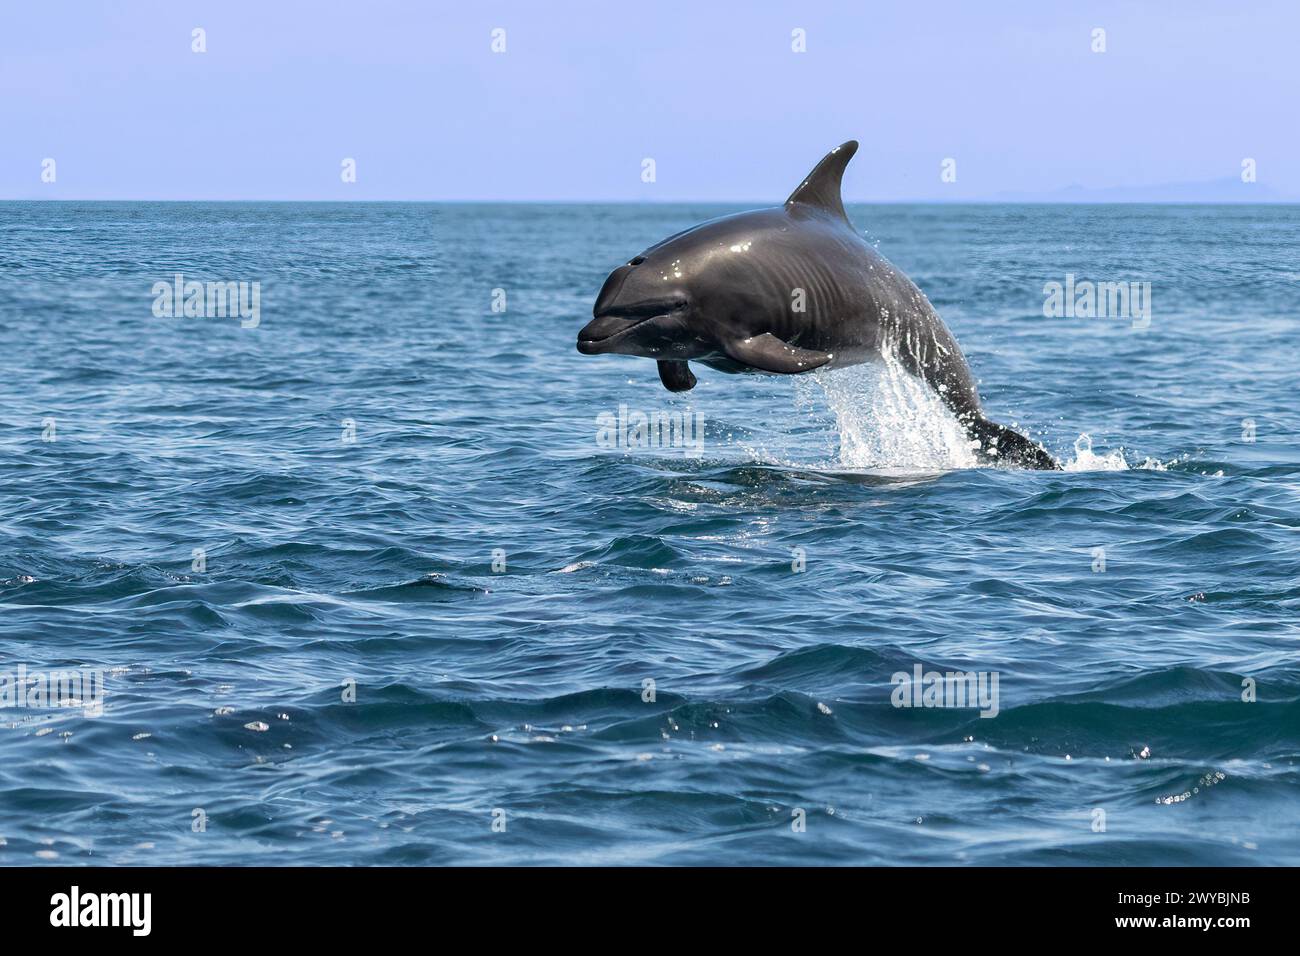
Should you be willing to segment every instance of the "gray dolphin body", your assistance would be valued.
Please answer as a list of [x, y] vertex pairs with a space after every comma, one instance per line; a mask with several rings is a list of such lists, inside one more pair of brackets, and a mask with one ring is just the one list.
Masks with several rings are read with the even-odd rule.
[[697, 383], [688, 363], [693, 360], [724, 372], [800, 373], [879, 360], [887, 350], [934, 390], [979, 445], [982, 458], [1037, 469], [1061, 468], [1044, 449], [1021, 434], [984, 418], [972, 372], [955, 340], [918, 286], [871, 247], [850, 225], [840, 195], [843, 171], [859, 145], [851, 140], [827, 154], [782, 206], [721, 217], [662, 240], [611, 273], [597, 297], [591, 322], [578, 333], [577, 349], [584, 354], [617, 353], [656, 358], [662, 383], [671, 391], [687, 391]]

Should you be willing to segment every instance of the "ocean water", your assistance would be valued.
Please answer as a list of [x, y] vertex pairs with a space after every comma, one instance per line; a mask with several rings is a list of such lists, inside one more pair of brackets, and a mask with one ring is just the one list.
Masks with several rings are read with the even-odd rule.
[[[694, 392], [669, 395], [645, 359], [579, 356], [573, 345], [606, 272], [657, 239], [727, 209], [712, 206], [0, 203], [0, 864], [1300, 864], [1300, 817], [1300, 207], [857, 206], [850, 216], [929, 296], [968, 354], [991, 418], [1020, 426], [1068, 464], [1061, 474], [979, 467], [931, 397], [887, 366], [795, 378], [723, 375], [700, 367]], [[1044, 283], [1087, 280], [1150, 282], [1150, 318], [1043, 316]], [[257, 321], [155, 314], [154, 283], [191, 280], [259, 282]], [[895, 694], [916, 670], [980, 674], [988, 707], [895, 707]], [[622, 408], [702, 427], [655, 447], [625, 447], [606, 425]], [[86, 682], [43, 700], [30, 693], [57, 672], [86, 671]]]

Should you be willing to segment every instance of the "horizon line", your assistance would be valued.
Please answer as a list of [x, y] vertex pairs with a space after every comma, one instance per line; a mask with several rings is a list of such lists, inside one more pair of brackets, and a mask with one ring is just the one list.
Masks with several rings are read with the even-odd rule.
[[[663, 199], [439, 199], [341, 199], [211, 198], [193, 199], [48, 197], [0, 197], [0, 203], [169, 203], [398, 204], [459, 205], [607, 205], [642, 206], [709, 205], [760, 208], [784, 205], [784, 200], [774, 203], [769, 200]], [[1258, 199], [1120, 199], [1100, 200], [967, 198], [963, 199], [898, 198], [890, 199], [845, 200], [844, 205], [1032, 205], [1055, 206], [1126, 206], [1149, 205], [1180, 206], [1286, 206], [1300, 204], [1300, 198]]]

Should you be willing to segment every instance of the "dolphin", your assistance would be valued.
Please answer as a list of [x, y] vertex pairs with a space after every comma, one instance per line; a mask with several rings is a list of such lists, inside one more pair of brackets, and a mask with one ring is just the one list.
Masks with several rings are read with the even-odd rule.
[[578, 333], [577, 348], [583, 354], [619, 353], [656, 359], [662, 384], [671, 392], [687, 391], [697, 383], [688, 363], [693, 360], [725, 373], [797, 374], [879, 360], [885, 352], [897, 357], [907, 371], [924, 381], [953, 412], [984, 459], [1047, 471], [1061, 467], [1040, 445], [984, 416], [973, 374], [953, 336], [919, 288], [859, 235], [848, 219], [840, 196], [843, 172], [859, 145], [851, 140], [829, 152], [781, 206], [724, 216], [663, 239], [615, 270], [607, 277], [593, 307], [593, 320]]

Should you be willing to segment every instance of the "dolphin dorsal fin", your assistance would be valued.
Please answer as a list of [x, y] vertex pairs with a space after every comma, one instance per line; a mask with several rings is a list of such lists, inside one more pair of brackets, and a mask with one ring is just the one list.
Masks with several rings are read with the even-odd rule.
[[858, 141], [850, 140], [830, 151], [791, 194], [784, 205], [788, 210], [797, 204], [812, 207], [834, 214], [848, 221], [841, 198], [841, 183], [844, 170], [858, 148]]

